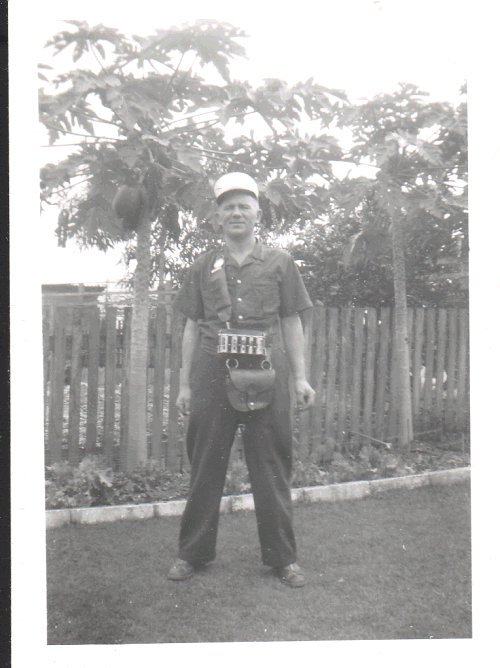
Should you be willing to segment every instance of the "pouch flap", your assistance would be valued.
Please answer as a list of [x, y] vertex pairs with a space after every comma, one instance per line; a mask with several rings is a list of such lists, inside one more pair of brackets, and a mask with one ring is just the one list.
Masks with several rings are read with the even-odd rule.
[[237, 390], [241, 392], [245, 392], [251, 394], [257, 394], [273, 387], [275, 379], [275, 369], [244, 369], [238, 368], [229, 370], [229, 374], [231, 381]]
[[229, 369], [229, 375], [226, 382], [227, 386], [227, 393], [229, 401], [234, 408], [239, 411], [253, 411], [265, 408], [269, 405], [273, 398], [274, 393], [275, 369], [238, 369]]

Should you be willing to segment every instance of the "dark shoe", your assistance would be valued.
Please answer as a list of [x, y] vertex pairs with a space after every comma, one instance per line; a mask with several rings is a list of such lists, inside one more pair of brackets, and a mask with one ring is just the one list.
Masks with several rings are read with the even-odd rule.
[[281, 581], [285, 584], [291, 587], [295, 588], [299, 588], [304, 586], [306, 582], [305, 577], [301, 569], [297, 563], [294, 563], [283, 567], [276, 569], [277, 574]]
[[186, 561], [181, 559], [177, 559], [174, 563], [170, 569], [167, 577], [171, 580], [177, 581], [181, 581], [189, 579], [195, 572], [195, 567], [190, 563]]

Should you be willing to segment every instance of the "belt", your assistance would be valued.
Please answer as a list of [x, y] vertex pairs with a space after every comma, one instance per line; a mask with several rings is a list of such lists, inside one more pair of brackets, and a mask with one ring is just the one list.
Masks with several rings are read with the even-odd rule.
[[272, 335], [262, 330], [227, 328], [219, 330], [217, 338], [217, 350], [218, 354], [242, 357], [264, 357], [268, 354], [270, 346], [272, 342]]

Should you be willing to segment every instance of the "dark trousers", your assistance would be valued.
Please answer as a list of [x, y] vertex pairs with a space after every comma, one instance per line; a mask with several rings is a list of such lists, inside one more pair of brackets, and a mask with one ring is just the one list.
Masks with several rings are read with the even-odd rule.
[[228, 401], [225, 388], [226, 371], [223, 360], [201, 350], [193, 364], [191, 413], [187, 433], [187, 452], [191, 467], [191, 485], [186, 507], [182, 517], [179, 544], [179, 557], [194, 564], [207, 563], [215, 558], [220, 503], [232, 444], [238, 424], [244, 424], [243, 438], [244, 452], [253, 493], [263, 563], [273, 567], [283, 567], [296, 561], [296, 548], [292, 522], [292, 508], [290, 490], [292, 459], [292, 440], [287, 367], [282, 354], [274, 356], [273, 363], [276, 369], [276, 388], [274, 400], [267, 408], [253, 412], [241, 412], [234, 410]]

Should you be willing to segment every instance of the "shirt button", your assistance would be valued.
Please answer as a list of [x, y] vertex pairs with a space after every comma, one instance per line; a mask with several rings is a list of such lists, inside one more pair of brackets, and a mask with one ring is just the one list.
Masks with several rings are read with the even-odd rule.
[[239, 314], [241, 315], [238, 315], [238, 319], [241, 320], [243, 319], [243, 315]]

